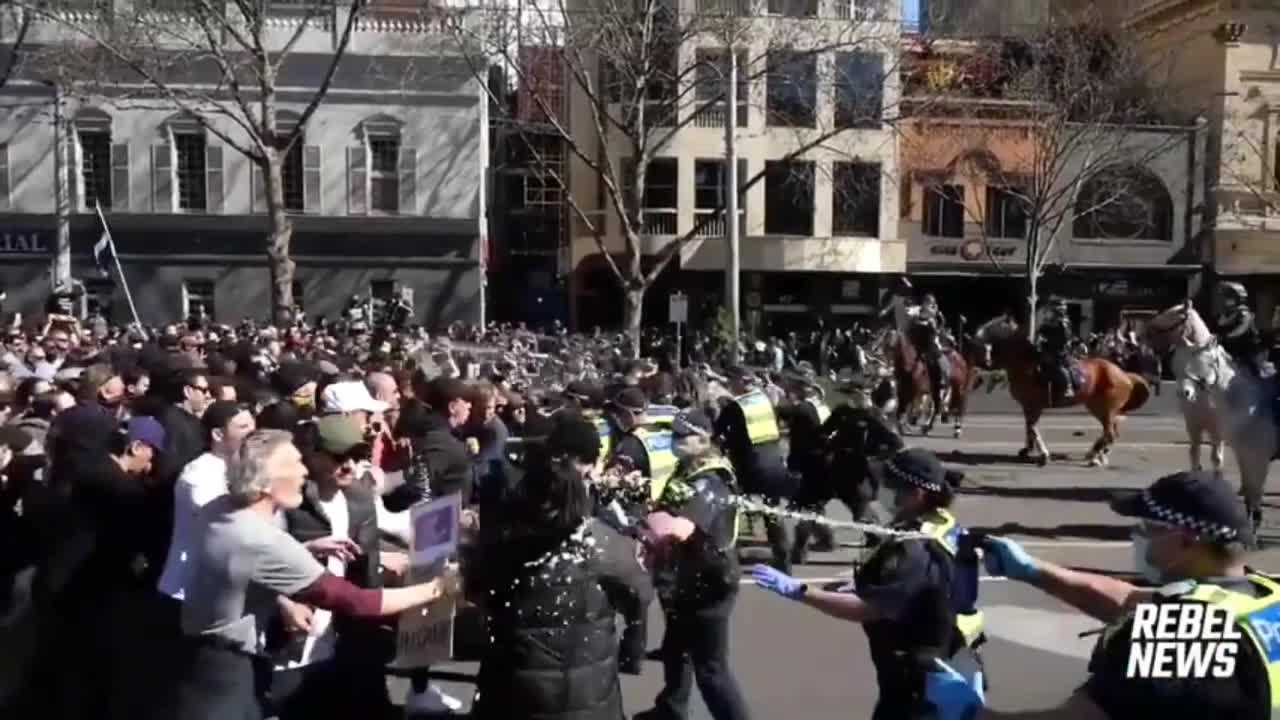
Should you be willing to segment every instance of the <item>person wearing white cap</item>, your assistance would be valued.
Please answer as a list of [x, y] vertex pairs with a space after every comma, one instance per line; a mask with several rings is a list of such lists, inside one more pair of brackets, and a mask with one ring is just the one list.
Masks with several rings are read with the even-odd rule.
[[322, 412], [326, 414], [342, 414], [352, 416], [360, 423], [362, 430], [367, 430], [371, 420], [387, 411], [391, 407], [388, 403], [374, 398], [363, 383], [358, 381], [343, 381], [330, 384], [322, 391], [321, 402]]

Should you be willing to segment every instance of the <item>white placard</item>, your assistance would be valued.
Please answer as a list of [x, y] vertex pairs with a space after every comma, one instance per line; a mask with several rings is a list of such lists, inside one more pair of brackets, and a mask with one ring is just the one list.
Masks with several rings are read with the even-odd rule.
[[450, 660], [453, 652], [453, 624], [456, 606], [454, 599], [443, 599], [436, 602], [404, 612], [399, 617], [397, 633], [397, 652], [392, 666], [401, 670], [419, 669]]
[[[391, 667], [403, 670], [424, 668], [451, 658], [453, 645], [453, 621], [455, 613], [455, 600], [448, 598], [406, 611], [399, 616], [397, 628], [397, 655]], [[415, 505], [409, 509], [412, 540], [410, 582], [419, 583], [430, 581], [434, 576], [432, 572], [440, 561], [456, 553], [460, 532], [461, 496], [455, 493], [445, 497]]]
[[669, 322], [673, 323], [686, 324], [688, 321], [688, 301], [687, 296], [680, 294], [672, 294], [669, 299]]

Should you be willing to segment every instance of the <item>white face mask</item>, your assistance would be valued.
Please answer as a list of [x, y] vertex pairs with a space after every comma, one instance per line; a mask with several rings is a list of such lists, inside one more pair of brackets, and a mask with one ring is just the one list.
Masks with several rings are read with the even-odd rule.
[[1135, 571], [1148, 581], [1154, 584], [1160, 584], [1162, 580], [1162, 572], [1149, 561], [1150, 546], [1150, 539], [1144, 535], [1134, 535], [1133, 540], [1133, 558]]
[[676, 438], [672, 445], [672, 452], [678, 461], [684, 461], [696, 457], [698, 454], [699, 445], [696, 439], [692, 438]]
[[899, 510], [897, 503], [897, 493], [896, 489], [885, 484], [882, 482], [877, 492], [877, 500], [885, 511], [892, 517], [897, 517]]

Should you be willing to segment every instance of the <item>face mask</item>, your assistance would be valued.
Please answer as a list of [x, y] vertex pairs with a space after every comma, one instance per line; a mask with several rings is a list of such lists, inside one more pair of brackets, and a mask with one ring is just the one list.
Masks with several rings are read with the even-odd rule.
[[696, 457], [698, 454], [696, 445], [691, 444], [688, 440], [682, 439], [676, 439], [672, 445], [672, 452], [678, 461], [685, 461]]
[[1150, 549], [1150, 540], [1147, 536], [1138, 535], [1133, 538], [1133, 555], [1135, 571], [1148, 581], [1154, 584], [1159, 584], [1162, 580], [1162, 574], [1159, 568], [1152, 565], [1149, 559]]

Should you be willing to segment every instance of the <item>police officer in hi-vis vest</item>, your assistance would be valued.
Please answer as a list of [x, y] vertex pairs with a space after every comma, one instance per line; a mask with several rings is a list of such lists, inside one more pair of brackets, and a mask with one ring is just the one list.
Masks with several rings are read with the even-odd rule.
[[733, 467], [720, 455], [713, 441], [713, 425], [703, 412], [695, 410], [678, 415], [673, 422], [674, 451], [679, 463], [673, 475], [655, 488], [655, 511], [645, 519], [645, 534], [650, 545], [657, 548], [653, 580], [665, 614], [665, 632], [660, 651], [664, 669], [664, 687], [654, 701], [654, 708], [634, 716], [636, 720], [685, 720], [694, 680], [713, 720], [745, 720], [750, 716], [740, 687], [730, 669], [728, 652], [731, 617], [738, 596], [741, 573], [736, 552], [739, 513], [734, 502], [736, 487]]
[[[822, 390], [811, 378], [798, 374], [786, 379], [787, 402], [777, 407], [777, 417], [787, 426], [789, 447], [787, 457], [787, 468], [801, 479], [793, 503], [799, 509], [821, 513], [834, 494], [830, 477], [826, 467], [826, 445], [822, 429], [832, 413], [825, 403]], [[796, 524], [794, 541], [791, 552], [791, 563], [802, 564], [807, 558], [808, 543], [811, 536], [816, 538], [815, 549], [826, 552], [834, 549], [834, 537], [829, 527], [808, 521], [802, 521]]]
[[[1034, 718], [1038, 720], [1101, 720], [1223, 718], [1254, 720], [1280, 717], [1280, 639], [1276, 632], [1280, 619], [1280, 584], [1246, 566], [1243, 558], [1251, 530], [1247, 514], [1229, 484], [1207, 472], [1191, 471], [1163, 477], [1145, 490], [1127, 492], [1112, 501], [1113, 510], [1137, 521], [1133, 538], [1136, 570], [1157, 587], [1140, 587], [1117, 578], [1071, 570], [1031, 556], [1011, 539], [991, 538], [984, 546], [987, 571], [1033, 585], [1106, 624], [1089, 665], [1090, 679], [1057, 709], [1027, 713], [979, 712], [978, 718]], [[1204, 603], [1223, 608], [1233, 616], [1239, 632], [1234, 673], [1228, 676], [1151, 678], [1127, 677], [1135, 610], [1142, 603]], [[965, 717], [978, 703], [967, 685], [944, 669], [931, 675], [929, 696], [944, 709], [942, 720]]]
[[852, 585], [834, 591], [813, 587], [765, 565], [751, 568], [757, 585], [839, 619], [859, 623], [865, 630], [880, 689], [872, 720], [935, 720], [937, 710], [925, 697], [927, 670], [934, 659], [946, 660], [950, 667], [963, 668], [972, 676], [981, 670], [976, 648], [982, 643], [983, 615], [976, 608], [977, 566], [974, 556], [968, 586], [962, 582], [957, 557], [964, 532], [949, 511], [961, 474], [946, 470], [930, 451], [909, 448], [897, 453], [881, 466], [881, 502], [892, 517], [892, 529], [924, 534], [926, 538], [888, 537], [855, 575]]
[[[732, 463], [742, 491], [748, 494], [761, 496], [769, 503], [780, 505], [796, 493], [798, 481], [787, 468], [781, 443], [781, 435], [773, 404], [765, 393], [759, 388], [758, 379], [743, 367], [733, 367], [728, 370], [729, 388], [734, 397], [721, 411], [715, 422], [715, 437]], [[791, 565], [789, 522], [766, 514], [764, 519], [768, 540], [772, 551], [774, 567], [789, 573]]]
[[[649, 407], [644, 393], [638, 387], [622, 387], [606, 405], [603, 419], [608, 424], [610, 452], [605, 461], [606, 468], [615, 467], [625, 473], [635, 471], [650, 479], [651, 496], [648, 500], [657, 500], [655, 493], [660, 492], [675, 471], [677, 462], [672, 450], [672, 436], [670, 430], [661, 430], [653, 427], [648, 416]], [[619, 671], [630, 674], [640, 674], [647, 647], [647, 607], [643, 607], [641, 613], [633, 617], [626, 617], [627, 625], [622, 635], [619, 654]], [[626, 506], [617, 503], [611, 511], [624, 516], [616, 518], [619, 526], [630, 523], [628, 518], [643, 514], [644, 507]], [[623, 532], [629, 531], [626, 527], [618, 527]]]

